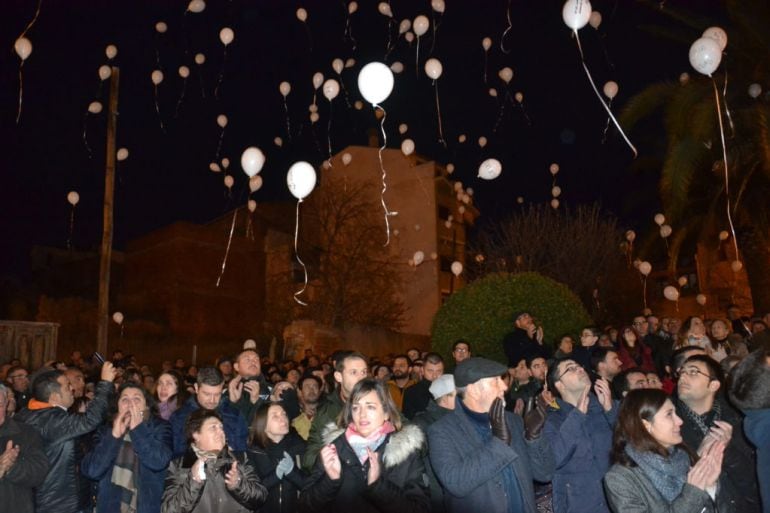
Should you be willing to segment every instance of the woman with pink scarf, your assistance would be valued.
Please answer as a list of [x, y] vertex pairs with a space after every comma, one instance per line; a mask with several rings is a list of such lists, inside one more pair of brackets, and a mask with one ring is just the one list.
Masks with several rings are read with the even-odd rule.
[[315, 512], [352, 511], [356, 513], [395, 511], [400, 513], [427, 512], [429, 508], [428, 484], [420, 452], [426, 442], [422, 431], [415, 425], [402, 426], [401, 417], [383, 382], [369, 378], [357, 383], [344, 407], [337, 424], [329, 424], [324, 435], [325, 445], [320, 453], [308, 485], [300, 494], [300, 511]]

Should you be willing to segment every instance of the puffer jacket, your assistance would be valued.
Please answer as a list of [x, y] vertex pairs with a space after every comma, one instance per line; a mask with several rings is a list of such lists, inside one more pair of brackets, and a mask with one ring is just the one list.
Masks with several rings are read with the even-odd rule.
[[90, 506], [90, 485], [80, 472], [76, 448], [79, 437], [95, 430], [105, 419], [108, 408], [108, 403], [114, 388], [112, 382], [100, 381], [96, 387], [94, 400], [90, 401], [85, 412], [81, 414], [72, 414], [59, 407], [51, 406], [38, 409], [24, 409], [16, 415], [15, 419], [36, 429], [42, 438], [44, 449], [50, 465], [50, 470], [43, 484], [38, 487], [36, 493], [36, 511], [47, 511], [59, 513], [73, 513]]
[[[162, 500], [161, 513], [249, 513], [260, 508], [267, 496], [267, 490], [260, 482], [245, 453], [232, 452], [225, 446], [214, 463], [207, 463], [205, 467], [206, 479], [200, 483], [192, 478], [191, 470], [198, 458], [190, 447], [185, 455], [172, 461], [169, 467]], [[240, 477], [239, 485], [233, 490], [228, 490], [225, 481], [225, 473], [229, 471], [234, 460], [238, 462]]]
[[[277, 444], [270, 444], [266, 449], [255, 447], [248, 451], [249, 460], [255, 469], [263, 484], [268, 489], [268, 497], [264, 506], [260, 509], [260, 513], [292, 513], [297, 511], [299, 492], [305, 487], [308, 476], [300, 467], [300, 460], [305, 450], [305, 441], [295, 433], [291, 432]], [[291, 472], [279, 480], [275, 471], [278, 464], [284, 457], [284, 452], [288, 453], [296, 465]]]
[[[164, 481], [169, 462], [172, 456], [172, 442], [170, 425], [159, 417], [151, 417], [130, 431], [131, 443], [138, 461], [138, 474], [135, 478], [137, 490], [137, 513], [159, 513]], [[112, 424], [102, 425], [95, 438], [93, 449], [85, 457], [81, 465], [83, 475], [98, 482], [97, 501], [97, 510], [101, 512], [120, 511], [122, 488], [112, 483], [113, 468], [123, 442], [123, 438], [117, 439], [112, 436]]]
[[326, 444], [334, 444], [340, 459], [342, 470], [340, 479], [331, 480], [326, 473], [321, 460], [317, 460], [308, 485], [300, 495], [300, 511], [304, 512], [407, 513], [428, 512], [430, 508], [427, 478], [421, 455], [421, 448], [425, 442], [425, 436], [417, 426], [407, 425], [401, 430], [390, 434], [377, 450], [381, 464], [381, 477], [371, 485], [367, 484], [369, 460], [362, 465], [347, 440], [343, 429], [335, 429], [333, 425], [328, 425], [323, 439]]

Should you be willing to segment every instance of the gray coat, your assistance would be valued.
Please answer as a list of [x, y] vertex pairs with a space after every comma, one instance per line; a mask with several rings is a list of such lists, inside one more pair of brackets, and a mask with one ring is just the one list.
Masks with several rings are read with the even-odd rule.
[[618, 513], [711, 513], [715, 511], [714, 504], [707, 492], [686, 483], [681, 494], [670, 504], [664, 499], [639, 467], [630, 467], [616, 463], [605, 476], [604, 481], [605, 489], [608, 501], [613, 512]]
[[431, 425], [428, 430], [430, 458], [435, 473], [445, 492], [445, 505], [450, 513], [508, 513], [507, 491], [503, 487], [503, 470], [510, 465], [519, 484], [526, 513], [536, 513], [533, 479], [542, 482], [550, 482], [554, 469], [554, 458], [550, 445], [544, 436], [531, 442], [524, 439], [523, 420], [510, 412], [504, 412], [512, 441], [511, 447], [494, 437], [487, 444], [483, 441], [457, 399], [456, 408]]

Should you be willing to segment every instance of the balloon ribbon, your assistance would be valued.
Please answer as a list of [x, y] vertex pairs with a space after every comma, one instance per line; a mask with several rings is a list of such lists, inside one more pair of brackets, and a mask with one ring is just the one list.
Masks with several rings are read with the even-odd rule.
[[237, 215], [237, 209], [235, 209], [233, 213], [233, 218], [229, 234], [228, 242], [226, 247], [226, 251], [223, 260], [220, 273], [218, 278], [216, 282], [216, 287], [218, 287], [225, 271], [227, 260], [229, 253], [233, 236]]
[[387, 184], [386, 180], [387, 176], [383, 161], [382, 154], [387, 145], [387, 135], [384, 129], [384, 125], [387, 113], [380, 105], [373, 105], [375, 109], [380, 109], [383, 114], [380, 125], [381, 131], [383, 138], [383, 145], [379, 148], [378, 155], [382, 173], [382, 183], [383, 187], [381, 193], [381, 203], [383, 208], [386, 228], [386, 233], [387, 237], [384, 246], [388, 246], [390, 241], [390, 234], [389, 217], [392, 216], [398, 215], [398, 212], [389, 211], [385, 201], [385, 194], [387, 190]]
[[716, 81], [712, 78], [712, 83], [714, 91], [720, 130], [720, 134], [722, 147], [724, 167], [725, 192], [726, 196], [726, 206], [727, 216], [731, 234], [732, 234], [735, 253], [735, 259], [739, 261], [739, 253], [735, 231], [731, 211], [731, 203], [729, 191], [729, 181], [728, 164], [726, 147], [724, 129], [721, 108], [719, 98], [719, 93], [717, 88]]
[[299, 219], [300, 205], [303, 201], [302, 199], [298, 199], [296, 208], [295, 227], [294, 241], [295, 257], [299, 264], [303, 267], [304, 275], [304, 283], [302, 288], [293, 294], [293, 296], [295, 301], [302, 306], [307, 306], [307, 303], [300, 300], [298, 296], [304, 293], [307, 287], [308, 281], [308, 275], [306, 266], [299, 256], [298, 247]]

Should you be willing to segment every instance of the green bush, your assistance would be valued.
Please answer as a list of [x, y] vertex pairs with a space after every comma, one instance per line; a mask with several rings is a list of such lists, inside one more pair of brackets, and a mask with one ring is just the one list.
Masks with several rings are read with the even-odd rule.
[[475, 356], [481, 355], [507, 364], [502, 347], [502, 341], [505, 335], [513, 329], [512, 315], [517, 311], [527, 310], [536, 320], [537, 324], [543, 327], [546, 343], [552, 347], [556, 339], [566, 333], [576, 335], [581, 328], [591, 324], [591, 319], [578, 297], [562, 284], [536, 273], [529, 272], [520, 274], [498, 273], [491, 274], [470, 284], [451, 296], [435, 315], [432, 327], [432, 349], [446, 357], [451, 354], [452, 344], [459, 339], [466, 339], [471, 343], [472, 351]]

